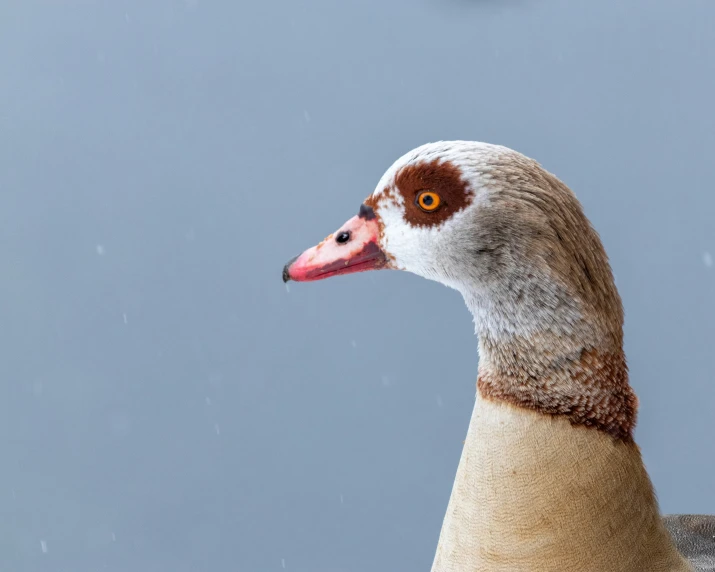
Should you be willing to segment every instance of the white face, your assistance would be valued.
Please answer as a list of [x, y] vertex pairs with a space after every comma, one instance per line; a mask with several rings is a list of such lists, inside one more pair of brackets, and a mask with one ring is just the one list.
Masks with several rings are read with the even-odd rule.
[[[472, 313], [478, 330], [489, 333], [494, 338], [518, 335], [527, 336], [546, 327], [567, 330], [581, 315], [581, 309], [563, 276], [553, 271], [561, 254], [551, 223], [553, 218], [563, 214], [550, 209], [562, 199], [575, 201], [575, 197], [554, 193], [555, 203], [546, 203], [542, 186], [552, 184], [544, 179], [545, 172], [535, 162], [508, 148], [483, 143], [455, 141], [427, 144], [404, 155], [389, 168], [365, 203], [372, 206], [381, 224], [380, 246], [394, 267], [433, 280], [460, 291]], [[419, 197], [423, 191], [433, 191], [442, 199], [440, 207], [428, 213], [420, 208]]]
[[[488, 200], [489, 191], [483, 185], [489, 181], [489, 158], [509, 151], [502, 147], [482, 143], [458, 141], [431, 143], [412, 150], [396, 161], [381, 178], [375, 190], [366, 202], [374, 208], [382, 224], [380, 244], [395, 268], [405, 270], [460, 290], [462, 282], [470, 277], [464, 275], [464, 266], [461, 254], [473, 242], [474, 234], [471, 230], [477, 209], [481, 208]], [[421, 191], [432, 191], [438, 194], [442, 203], [434, 212], [424, 212], [415, 201]]]

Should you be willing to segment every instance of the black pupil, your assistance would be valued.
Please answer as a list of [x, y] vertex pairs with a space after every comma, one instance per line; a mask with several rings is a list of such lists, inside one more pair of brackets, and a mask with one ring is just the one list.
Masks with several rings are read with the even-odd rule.
[[337, 235], [336, 240], [338, 243], [343, 244], [349, 241], [350, 235], [349, 231], [342, 231]]
[[422, 201], [425, 206], [430, 206], [432, 205], [434, 200], [432, 196], [430, 195], [424, 195]]

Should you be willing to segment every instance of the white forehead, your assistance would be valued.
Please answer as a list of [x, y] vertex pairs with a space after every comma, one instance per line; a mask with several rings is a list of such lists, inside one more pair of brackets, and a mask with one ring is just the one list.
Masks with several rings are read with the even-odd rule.
[[[401, 168], [405, 166], [431, 162], [435, 160], [447, 161], [459, 168], [464, 176], [470, 179], [470, 175], [484, 174], [488, 173], [490, 163], [498, 156], [517, 153], [506, 147], [482, 142], [458, 140], [454, 141], [442, 141], [424, 144], [408, 152], [394, 162], [383, 175], [377, 185], [372, 195], [377, 198], [383, 190], [394, 185], [395, 177]], [[470, 184], [474, 186], [474, 181], [469, 180]]]

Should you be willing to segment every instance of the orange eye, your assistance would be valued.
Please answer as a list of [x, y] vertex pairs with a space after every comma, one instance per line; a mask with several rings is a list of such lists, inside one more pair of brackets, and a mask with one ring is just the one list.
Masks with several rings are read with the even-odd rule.
[[440, 196], [436, 193], [431, 191], [423, 191], [416, 197], [416, 203], [423, 211], [428, 212], [432, 212], [436, 210], [441, 204], [441, 200]]

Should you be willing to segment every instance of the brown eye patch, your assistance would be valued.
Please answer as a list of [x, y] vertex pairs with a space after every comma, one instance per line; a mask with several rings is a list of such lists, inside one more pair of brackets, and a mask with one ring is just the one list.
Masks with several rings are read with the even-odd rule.
[[[439, 225], [470, 204], [473, 198], [473, 194], [462, 177], [461, 170], [449, 161], [441, 161], [437, 159], [427, 163], [420, 163], [407, 165], [399, 170], [395, 178], [395, 190], [401, 194], [404, 200], [404, 218], [407, 223], [413, 226], [435, 226]], [[429, 196], [424, 193], [428, 191], [439, 198], [438, 208], [432, 209], [421, 207], [420, 199]]]

